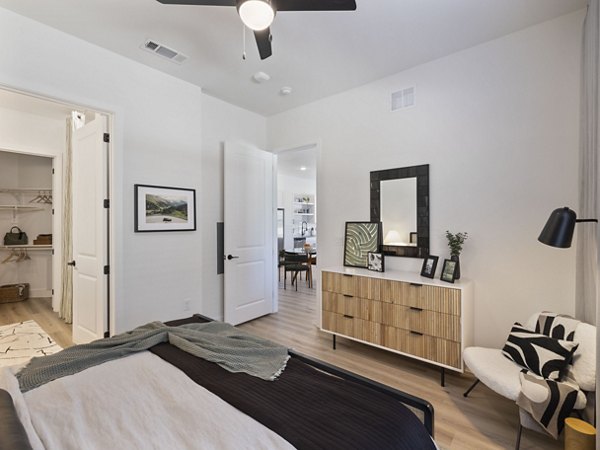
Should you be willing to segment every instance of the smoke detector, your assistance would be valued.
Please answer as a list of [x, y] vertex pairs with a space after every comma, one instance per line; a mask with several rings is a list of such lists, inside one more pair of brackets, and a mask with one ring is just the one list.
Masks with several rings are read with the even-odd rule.
[[182, 63], [189, 58], [182, 53], [165, 46], [164, 45], [152, 40], [147, 40], [142, 44], [141, 48], [178, 64]]
[[255, 82], [259, 84], [270, 80], [270, 76], [264, 72], [260, 71], [258, 72], [256, 72], [252, 77]]

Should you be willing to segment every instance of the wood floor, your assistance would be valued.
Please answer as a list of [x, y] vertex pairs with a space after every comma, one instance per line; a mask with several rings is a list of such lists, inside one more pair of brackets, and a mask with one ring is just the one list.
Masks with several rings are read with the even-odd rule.
[[[319, 331], [316, 325], [317, 309], [316, 286], [312, 289], [308, 288], [304, 281], [299, 281], [297, 294], [288, 284], [287, 290], [279, 289], [279, 312], [244, 324], [240, 328], [288, 346], [299, 352], [328, 362], [414, 395], [424, 398], [433, 404], [435, 411], [435, 440], [443, 450], [467, 450], [514, 449], [518, 419], [517, 407], [514, 403], [496, 394], [481, 383], [475, 388], [466, 400], [462, 395], [475, 379], [471, 376], [446, 372], [446, 386], [441, 388], [439, 368], [342, 338], [337, 339], [337, 350], [332, 349], [331, 335]], [[521, 442], [521, 450], [550, 450], [563, 448], [562, 442], [532, 431], [524, 430]]]
[[20, 302], [0, 304], [0, 326], [28, 320], [35, 320], [42, 329], [52, 337], [57, 344], [64, 348], [68, 347], [72, 345], [72, 335], [71, 326], [58, 317], [58, 314], [52, 311], [51, 302], [51, 298], [30, 298]]
[[[288, 286], [287, 290], [279, 289], [279, 312], [244, 324], [240, 328], [288, 346], [300, 352], [347, 369], [411, 394], [427, 399], [435, 407], [435, 440], [443, 450], [469, 450], [514, 449], [516, 430], [518, 425], [517, 408], [514, 403], [499, 396], [480, 383], [466, 400], [462, 395], [474, 379], [470, 376], [446, 373], [446, 387], [440, 387], [439, 370], [433, 366], [341, 338], [338, 339], [337, 350], [332, 349], [330, 335], [319, 331], [316, 324], [317, 310], [316, 288], [309, 289], [304, 281], [300, 281], [298, 292]], [[33, 319], [62, 347], [72, 346], [71, 327], [63, 322], [51, 309], [50, 299], [29, 299], [23, 302], [0, 304], [0, 325]], [[557, 450], [563, 448], [562, 442], [525, 429], [521, 443], [521, 450]]]

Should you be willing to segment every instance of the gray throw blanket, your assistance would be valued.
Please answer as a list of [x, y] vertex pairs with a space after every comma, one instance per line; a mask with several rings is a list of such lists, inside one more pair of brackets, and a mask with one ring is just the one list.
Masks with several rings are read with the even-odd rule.
[[34, 358], [16, 375], [22, 392], [26, 392], [58, 378], [74, 374], [96, 365], [146, 350], [153, 346], [163, 342], [167, 342], [193, 355], [218, 364], [230, 372], [242, 372], [266, 380], [275, 380], [284, 369], [289, 357], [286, 347], [271, 342], [245, 333], [226, 323], [220, 322], [198, 323], [188, 324], [176, 327], [170, 327], [158, 322], [152, 322], [125, 333], [106, 339], [102, 339], [86, 344], [73, 346], [55, 354], [43, 357]]

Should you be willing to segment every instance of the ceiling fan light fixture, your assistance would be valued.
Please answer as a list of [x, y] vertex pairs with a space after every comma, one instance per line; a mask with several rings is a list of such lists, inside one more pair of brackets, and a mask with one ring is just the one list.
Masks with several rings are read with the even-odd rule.
[[246, 0], [238, 3], [238, 13], [243, 23], [249, 28], [255, 31], [262, 31], [269, 27], [272, 23], [275, 16], [275, 11], [269, 0]]

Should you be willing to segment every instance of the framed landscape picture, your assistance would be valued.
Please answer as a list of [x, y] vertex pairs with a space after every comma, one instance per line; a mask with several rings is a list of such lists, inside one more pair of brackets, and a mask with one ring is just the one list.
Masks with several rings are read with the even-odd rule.
[[378, 252], [381, 244], [381, 222], [346, 222], [345, 230], [344, 253], [344, 266], [368, 268], [368, 253], [371, 252], [375, 253]]
[[135, 192], [135, 232], [180, 231], [192, 231], [196, 229], [195, 189], [191, 189], [148, 185], [137, 184], [134, 186]]

